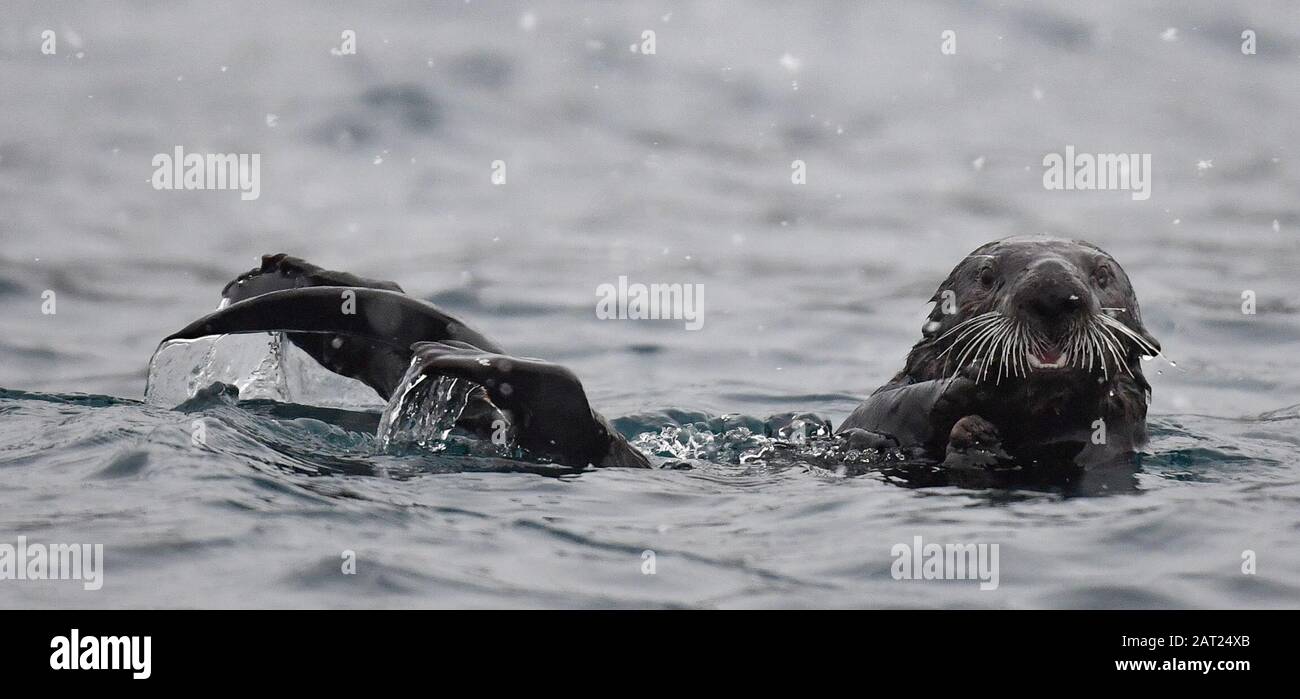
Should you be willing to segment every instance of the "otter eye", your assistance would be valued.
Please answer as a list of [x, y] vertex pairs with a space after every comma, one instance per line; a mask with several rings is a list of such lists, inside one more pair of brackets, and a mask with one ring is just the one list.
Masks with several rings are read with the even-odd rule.
[[1104, 289], [1108, 286], [1112, 279], [1113, 274], [1108, 265], [1100, 265], [1093, 274], [1094, 281], [1099, 288]]

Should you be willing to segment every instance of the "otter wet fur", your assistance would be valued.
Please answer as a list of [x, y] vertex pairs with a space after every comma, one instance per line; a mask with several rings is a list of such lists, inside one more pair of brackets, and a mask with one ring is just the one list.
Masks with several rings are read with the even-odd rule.
[[[857, 407], [835, 433], [849, 449], [895, 450], [952, 468], [1032, 468], [1039, 463], [1100, 464], [1134, 452], [1146, 441], [1145, 416], [1151, 388], [1142, 374], [1141, 358], [1160, 355], [1160, 344], [1143, 325], [1132, 285], [1120, 265], [1103, 250], [1086, 242], [1038, 236], [1009, 238], [980, 246], [955, 267], [931, 299], [935, 306], [900, 372]], [[397, 284], [323, 269], [287, 254], [264, 255], [261, 266], [237, 277], [223, 289], [223, 307], [166, 338], [163, 342], [230, 333], [281, 332], [327, 369], [363, 382], [386, 400], [414, 373], [465, 379], [477, 386], [457, 426], [485, 437], [495, 416], [508, 418], [517, 444], [528, 455], [575, 468], [591, 466], [649, 467], [651, 463], [590, 406], [580, 380], [569, 369], [543, 360], [511, 356], [485, 336], [430, 303], [405, 295]], [[339, 312], [345, 293], [355, 300], [355, 314]]]
[[1087, 463], [1103, 462], [1133, 452], [1146, 441], [1145, 417], [1151, 389], [1142, 372], [1142, 358], [1160, 355], [1160, 343], [1145, 329], [1131, 283], [1120, 265], [1106, 252], [1087, 242], [1035, 236], [1010, 238], [980, 246], [955, 267], [931, 299], [936, 305], [899, 373], [862, 403], [838, 430], [845, 437], [870, 441], [875, 434], [889, 435], [902, 447], [916, 446], [949, 463], [970, 464], [970, 459], [955, 458], [975, 453], [974, 463], [1074, 459]]

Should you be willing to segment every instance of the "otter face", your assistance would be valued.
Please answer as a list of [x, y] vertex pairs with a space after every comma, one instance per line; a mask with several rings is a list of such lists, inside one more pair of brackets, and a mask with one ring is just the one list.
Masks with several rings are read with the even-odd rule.
[[1110, 377], [1123, 373], [1140, 376], [1139, 357], [1159, 355], [1160, 345], [1143, 327], [1136, 299], [1126, 274], [1109, 254], [1088, 243], [1043, 237], [1016, 237], [988, 244], [974, 251], [954, 269], [932, 300], [937, 304], [924, 330], [925, 337], [914, 350], [929, 358], [930, 372], [945, 376], [963, 374], [978, 381], [1033, 377], [1055, 373], [1084, 372]]

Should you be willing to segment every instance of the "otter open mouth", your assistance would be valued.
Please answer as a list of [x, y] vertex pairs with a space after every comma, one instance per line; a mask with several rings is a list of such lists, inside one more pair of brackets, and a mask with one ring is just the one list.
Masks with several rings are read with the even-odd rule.
[[1027, 360], [1030, 367], [1036, 370], [1058, 370], [1066, 367], [1068, 360], [1066, 353], [1052, 348], [1045, 348], [1035, 351], [1027, 352]]

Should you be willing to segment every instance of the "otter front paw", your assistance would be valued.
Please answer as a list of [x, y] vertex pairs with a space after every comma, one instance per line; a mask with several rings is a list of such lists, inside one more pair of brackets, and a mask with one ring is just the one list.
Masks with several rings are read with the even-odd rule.
[[843, 440], [848, 449], [857, 451], [898, 449], [899, 445], [898, 441], [891, 436], [859, 428], [850, 428], [839, 433], [839, 437]]
[[1010, 457], [1001, 446], [1001, 437], [996, 427], [986, 419], [978, 415], [967, 415], [956, 422], [950, 431], [945, 462], [945, 466], [954, 467], [992, 466], [1009, 461]]
[[978, 415], [968, 415], [958, 420], [949, 433], [949, 449], [965, 450], [975, 447], [981, 447], [986, 448], [998, 445], [1001, 439], [997, 429], [992, 423]]

